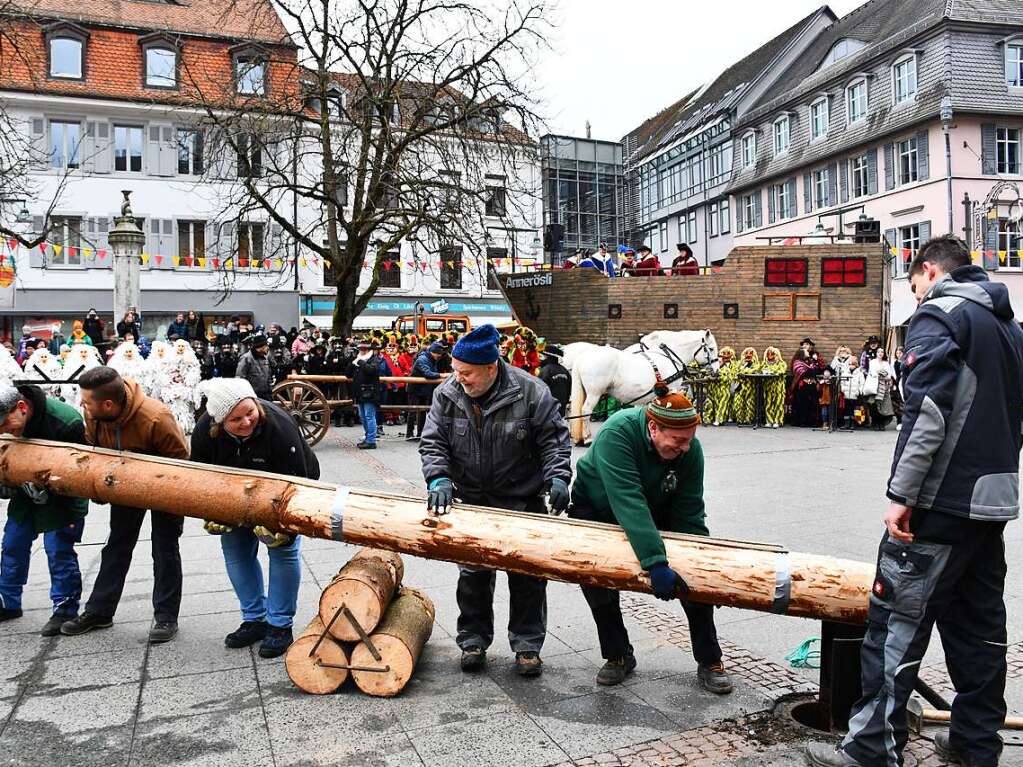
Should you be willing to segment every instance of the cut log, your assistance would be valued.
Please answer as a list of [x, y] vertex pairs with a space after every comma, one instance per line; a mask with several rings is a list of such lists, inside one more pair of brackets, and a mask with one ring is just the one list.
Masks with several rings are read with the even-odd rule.
[[315, 616], [302, 633], [289, 647], [285, 656], [285, 667], [290, 678], [297, 687], [307, 693], [320, 695], [334, 693], [342, 686], [349, 676], [348, 668], [333, 668], [329, 666], [349, 666], [349, 656], [345, 649], [329, 635], [318, 641], [325, 628], [319, 617]]
[[[435, 609], [431, 600], [422, 592], [409, 588], [403, 588], [397, 598], [391, 603], [382, 622], [369, 637], [381, 656], [381, 660], [376, 660], [366, 643], [357, 644], [352, 652], [353, 680], [358, 688], [365, 693], [377, 697], [389, 697], [399, 694], [409, 682], [425, 645], [432, 633], [435, 615]], [[385, 665], [388, 670], [384, 672], [370, 671], [366, 669]]]
[[404, 569], [401, 557], [398, 553], [377, 549], [363, 548], [343, 567], [322, 592], [319, 604], [319, 618], [328, 627], [331, 635], [339, 641], [357, 642], [362, 638], [344, 614], [334, 620], [335, 612], [344, 605], [367, 634], [372, 632], [379, 623], [402, 581]]
[[[458, 504], [445, 517], [428, 516], [424, 499], [381, 493], [266, 473], [223, 468], [189, 462], [46, 441], [24, 440], [0, 437], [0, 482], [15, 487], [29, 480], [56, 493], [138, 508], [147, 508], [234, 525], [263, 526], [280, 531], [386, 549], [428, 558], [619, 590], [650, 592], [652, 588], [621, 528], [617, 526]], [[688, 582], [691, 601], [851, 623], [864, 623], [875, 569], [867, 563], [785, 551], [779, 547], [664, 533], [663, 537], [669, 562]]]

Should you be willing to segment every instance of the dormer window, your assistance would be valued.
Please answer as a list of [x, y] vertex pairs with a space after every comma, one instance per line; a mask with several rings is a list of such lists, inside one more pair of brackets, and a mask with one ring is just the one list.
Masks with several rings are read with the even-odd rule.
[[86, 31], [72, 24], [62, 22], [51, 26], [45, 30], [48, 58], [48, 74], [50, 78], [73, 80], [83, 80], [85, 67], [85, 51], [88, 35]]
[[849, 84], [846, 90], [846, 104], [847, 120], [850, 125], [866, 118], [868, 109], [868, 87], [866, 78], [861, 78]]
[[775, 155], [783, 154], [788, 151], [790, 142], [790, 122], [788, 116], [782, 116], [775, 121], [774, 126], [774, 151]]
[[810, 116], [811, 140], [817, 140], [826, 136], [828, 132], [830, 119], [828, 98], [825, 96], [813, 102], [810, 107]]
[[1011, 87], [1023, 87], [1023, 39], [1015, 39], [1008, 41], [1005, 45], [1005, 74], [1007, 85]]
[[266, 55], [261, 51], [250, 46], [236, 51], [234, 55], [234, 70], [236, 91], [239, 95], [254, 96], [264, 96], [268, 91], [268, 63]]
[[845, 38], [836, 42], [825, 57], [818, 70], [822, 70], [841, 60], [846, 58], [864, 48], [866, 44], [858, 40], [849, 38]]
[[893, 66], [892, 74], [893, 78], [893, 91], [895, 105], [915, 99], [917, 88], [917, 63], [915, 54], [910, 54], [898, 60]]
[[751, 167], [755, 164], [756, 158], [756, 135], [752, 132], [748, 132], [741, 138], [741, 155], [743, 167]]
[[140, 43], [143, 50], [144, 74], [144, 84], [146, 88], [176, 89], [178, 85], [178, 63], [179, 51], [176, 42], [171, 38], [161, 33], [140, 38]]

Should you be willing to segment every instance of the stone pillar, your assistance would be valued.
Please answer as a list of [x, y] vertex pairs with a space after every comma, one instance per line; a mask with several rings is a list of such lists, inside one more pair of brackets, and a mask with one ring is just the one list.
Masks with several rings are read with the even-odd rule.
[[139, 228], [131, 211], [129, 198], [130, 190], [123, 190], [124, 199], [121, 209], [121, 216], [115, 218], [114, 226], [109, 232], [108, 239], [113, 258], [114, 285], [113, 296], [113, 311], [115, 324], [120, 321], [128, 310], [141, 311], [140, 280], [140, 266], [141, 256], [145, 241], [145, 235]]

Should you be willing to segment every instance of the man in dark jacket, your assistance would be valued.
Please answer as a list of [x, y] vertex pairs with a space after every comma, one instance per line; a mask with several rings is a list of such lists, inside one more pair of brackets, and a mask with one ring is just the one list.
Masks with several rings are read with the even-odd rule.
[[[22, 616], [21, 596], [28, 577], [32, 543], [42, 533], [50, 572], [53, 613], [41, 631], [42, 636], [59, 636], [61, 624], [77, 616], [83, 583], [74, 545], [81, 541], [89, 500], [52, 494], [30, 482], [17, 488], [0, 485], [0, 497], [9, 499], [0, 560], [0, 622]], [[85, 444], [84, 421], [75, 409], [61, 401], [47, 397], [39, 387], [32, 385], [0, 388], [0, 433], [19, 437]]]
[[352, 392], [364, 430], [364, 439], [357, 444], [358, 449], [376, 449], [376, 440], [378, 435], [377, 412], [380, 396], [380, 387], [381, 361], [377, 353], [377, 348], [374, 342], [364, 340], [358, 344], [359, 353], [350, 365], [349, 375], [352, 380]]
[[[414, 362], [410, 376], [436, 381], [440, 379], [441, 375], [437, 367], [437, 362], [444, 357], [444, 346], [439, 342], [433, 342], [429, 347], [418, 354]], [[434, 390], [437, 388], [437, 384], [420, 383], [408, 385], [409, 404], [414, 406], [423, 407], [431, 403]], [[408, 412], [407, 422], [406, 439], [410, 441], [420, 441], [426, 418], [426, 410]]]
[[220, 351], [214, 355], [214, 363], [217, 377], [230, 378], [236, 377], [239, 361], [233, 345], [229, 341], [220, 345]]
[[269, 347], [265, 336], [258, 335], [253, 338], [251, 348], [240, 359], [235, 376], [248, 380], [258, 397], [265, 400], [270, 400], [272, 396], [272, 373], [268, 358]]
[[[492, 325], [483, 325], [460, 339], [452, 351], [454, 375], [436, 388], [419, 448], [429, 495], [428, 508], [439, 514], [446, 513], [456, 495], [467, 503], [543, 514], [545, 491], [554, 510], [561, 511], [568, 507], [568, 483], [571, 477], [571, 448], [568, 429], [546, 384], [498, 359], [498, 333]], [[457, 592], [459, 610], [457, 642], [462, 651], [461, 668], [468, 672], [484, 667], [486, 650], [494, 638], [493, 598], [496, 575], [492, 570], [461, 566]], [[546, 636], [546, 580], [508, 572], [511, 609], [508, 628], [510, 647], [516, 654], [516, 671], [523, 676], [538, 676], [543, 669], [539, 653]]]
[[807, 752], [809, 764], [830, 767], [899, 763], [907, 739], [906, 706], [936, 622], [955, 692], [949, 732], [936, 735], [935, 748], [942, 759], [964, 765], [997, 766], [1002, 746], [998, 733], [1005, 718], [1006, 640], [1004, 525], [1019, 515], [1018, 476], [1023, 420], [1023, 334], [1014, 317], [1005, 285], [989, 281], [985, 270], [972, 265], [964, 243], [950, 235], [925, 242], [909, 266], [910, 281], [920, 306], [911, 320], [905, 347], [903, 388], [905, 409], [887, 492], [890, 500], [869, 607], [867, 632], [861, 652], [863, 696], [853, 709], [847, 736], [838, 750], [812, 743]]
[[184, 339], [188, 340], [188, 328], [185, 319], [184, 313], [178, 313], [174, 321], [168, 325], [166, 334], [169, 341], [180, 339]]
[[569, 371], [560, 364], [563, 353], [559, 346], [547, 345], [544, 351], [544, 357], [539, 370], [539, 378], [547, 384], [553, 396], [558, 403], [560, 413], [564, 418], [571, 396], [572, 380]]

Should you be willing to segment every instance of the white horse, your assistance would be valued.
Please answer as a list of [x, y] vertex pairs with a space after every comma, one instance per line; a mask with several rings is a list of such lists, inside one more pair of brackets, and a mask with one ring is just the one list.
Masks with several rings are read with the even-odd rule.
[[[658, 372], [664, 380], [693, 361], [702, 366], [713, 367], [717, 364], [717, 345], [712, 331], [656, 331], [643, 337], [639, 343], [622, 350], [611, 347], [584, 343], [573, 343], [565, 346], [563, 364], [572, 373], [571, 430], [574, 444], [585, 445], [592, 441], [587, 420], [602, 396], [608, 394], [625, 403], [632, 404], [643, 403], [651, 399]], [[682, 385], [676, 381], [673, 388], [677, 389]]]

